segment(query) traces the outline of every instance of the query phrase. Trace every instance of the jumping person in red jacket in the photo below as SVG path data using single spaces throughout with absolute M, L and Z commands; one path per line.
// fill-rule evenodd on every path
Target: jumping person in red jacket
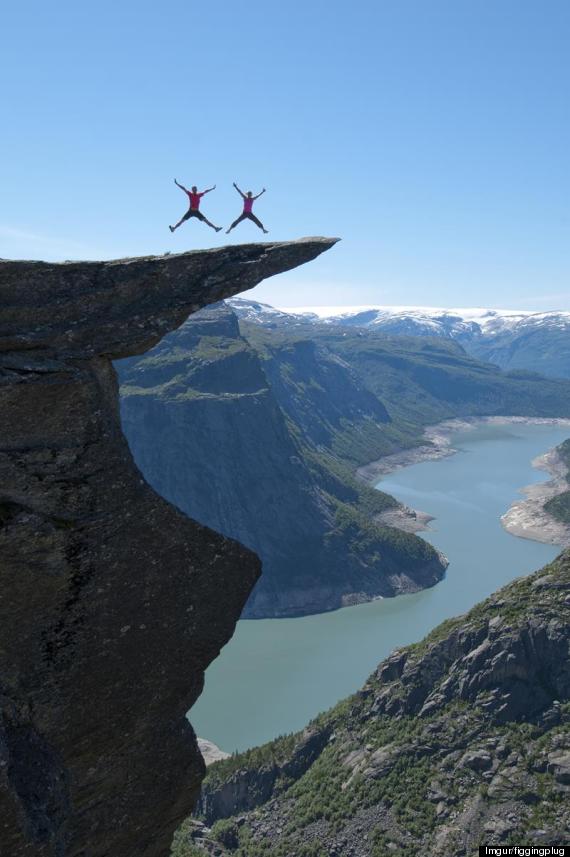
M 233 185 L 244 200 L 244 205 L 242 213 L 231 225 L 226 231 L 226 235 L 241 222 L 246 219 L 252 220 L 265 234 L 269 233 L 259 219 L 253 214 L 252 209 L 254 201 L 260 197 L 266 190 L 265 187 L 257 196 L 253 196 L 251 191 L 248 191 L 246 195 L 241 191 L 234 181 Z
M 215 189 L 216 185 L 202 192 L 198 192 L 197 187 L 193 185 L 190 191 L 174 179 L 175 184 L 186 193 L 189 199 L 190 207 L 186 213 L 175 226 L 169 226 L 170 231 L 173 232 L 184 222 L 192 217 L 196 217 L 218 232 L 223 228 L 217 227 L 206 218 L 199 209 L 201 198 L 207 193 Z

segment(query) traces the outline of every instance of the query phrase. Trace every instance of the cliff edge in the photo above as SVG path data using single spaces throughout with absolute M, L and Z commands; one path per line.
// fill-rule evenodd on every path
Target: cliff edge
M 143 353 L 201 307 L 251 288 L 264 278 L 309 261 L 334 244 L 334 240 L 319 238 L 283 243 L 245 245 L 173 255 L 102 262 L 0 262 L 0 852 L 11 857 L 133 857 L 161 857 L 168 853 L 173 830 L 194 804 L 205 768 L 185 713 L 202 691 L 204 670 L 230 638 L 242 608 L 261 570 L 258 558 L 244 547 L 189 519 L 150 489 L 135 466 L 119 424 L 117 380 L 111 359 Z

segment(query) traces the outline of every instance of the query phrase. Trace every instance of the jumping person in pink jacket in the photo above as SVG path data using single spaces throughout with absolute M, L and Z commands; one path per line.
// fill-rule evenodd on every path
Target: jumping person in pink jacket
M 192 217 L 196 217 L 218 232 L 223 228 L 217 227 L 206 218 L 199 209 L 201 198 L 207 193 L 215 189 L 216 185 L 202 192 L 198 192 L 197 187 L 193 185 L 190 191 L 174 179 L 175 184 L 186 193 L 189 199 L 190 207 L 186 213 L 175 226 L 169 226 L 170 231 L 173 232 L 184 222 Z
M 244 205 L 242 213 L 231 225 L 226 231 L 226 235 L 241 222 L 246 219 L 252 220 L 264 233 L 268 233 L 261 221 L 253 214 L 252 209 L 254 201 L 260 197 L 266 190 L 265 187 L 258 195 L 253 196 L 251 191 L 248 191 L 246 195 L 241 191 L 234 181 L 233 185 L 243 199 Z

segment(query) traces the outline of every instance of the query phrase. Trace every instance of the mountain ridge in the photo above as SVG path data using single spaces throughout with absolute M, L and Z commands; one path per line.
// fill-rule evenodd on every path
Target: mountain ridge
M 556 377 L 570 377 L 570 311 L 527 311 L 480 308 L 450 308 L 366 305 L 350 307 L 300 307 L 276 308 L 251 300 L 238 299 L 230 302 L 237 314 L 247 322 L 275 327 L 283 325 L 357 327 L 387 335 L 434 336 L 458 342 L 472 355 L 495 363 L 505 369 L 528 369 Z

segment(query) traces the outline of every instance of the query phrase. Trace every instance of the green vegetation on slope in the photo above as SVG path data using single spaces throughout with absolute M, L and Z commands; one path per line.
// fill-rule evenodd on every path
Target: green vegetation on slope
M 366 330 L 298 327 L 271 330 L 242 322 L 223 304 L 197 314 L 145 355 L 121 363 L 123 425 L 137 463 L 154 488 L 193 518 L 247 545 L 261 556 L 265 571 L 247 606 L 246 617 L 297 615 L 333 609 L 351 601 L 415 590 L 438 582 L 444 567 L 435 551 L 417 536 L 378 526 L 374 518 L 398 503 L 355 478 L 355 468 L 397 450 L 422 444 L 424 426 L 455 417 L 500 414 L 559 416 L 570 414 L 570 382 L 543 379 L 528 372 L 505 373 L 468 356 L 459 345 L 440 339 L 379 336 Z
M 454 417 L 504 415 L 570 417 L 570 382 L 562 380 L 546 379 L 534 373 L 516 371 L 506 372 L 470 356 L 457 343 L 436 338 L 379 335 L 372 330 L 318 327 L 309 332 L 300 328 L 269 330 L 253 323 L 240 322 L 242 333 L 258 353 L 284 410 L 291 413 L 307 438 L 312 436 L 311 420 L 321 407 L 321 399 L 309 389 L 298 386 L 298 381 L 309 368 L 314 373 L 315 364 L 327 358 L 339 360 L 350 369 L 361 390 L 372 393 L 385 409 L 385 417 L 374 425 L 346 425 L 340 420 L 328 419 L 328 448 L 343 461 L 356 467 L 395 451 L 422 443 L 424 427 Z M 320 420 L 326 422 L 326 410 Z
M 199 853 L 233 854 L 237 857 L 288 857 L 302 853 L 363 857 L 378 857 L 387 852 L 406 857 L 422 852 L 430 857 L 443 853 L 462 855 L 474 853 L 479 844 L 569 842 L 570 818 L 567 790 L 570 779 L 570 676 L 569 647 L 570 552 L 537 573 L 510 584 L 463 616 L 442 624 L 417 645 L 401 649 L 384 661 L 360 692 L 314 720 L 303 733 L 281 739 L 211 766 L 204 782 L 201 806 L 212 830 L 202 829 L 194 841 Z M 245 810 L 243 797 L 254 791 L 264 771 L 277 768 L 272 789 Z M 172 855 L 186 857 L 185 848 L 197 826 L 191 819 L 180 830 Z M 299 765 L 308 735 L 323 736 L 320 752 Z M 296 753 L 296 769 L 289 763 Z
M 560 521 L 570 524 L 570 487 L 569 489 L 546 502 L 544 507 L 547 512 Z M 566 479 L 570 486 L 570 439 L 568 439 L 556 448 L 561 459 L 567 468 Z

